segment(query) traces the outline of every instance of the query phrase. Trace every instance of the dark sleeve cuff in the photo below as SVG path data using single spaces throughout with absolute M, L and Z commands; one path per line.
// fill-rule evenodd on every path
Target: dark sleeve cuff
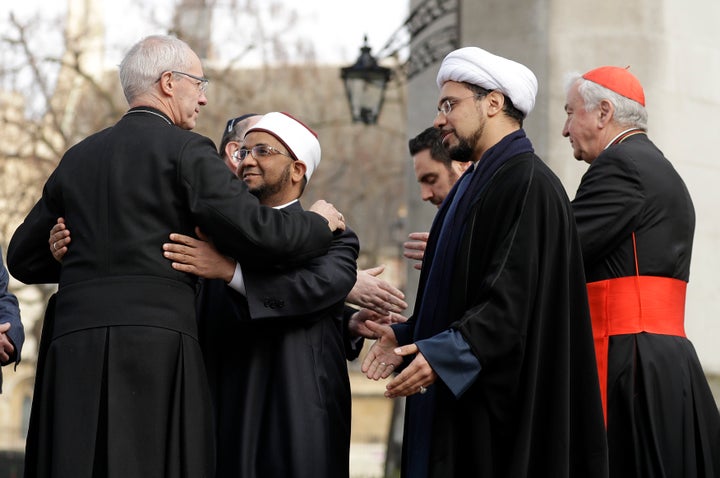
M 440 333 L 430 338 L 415 342 L 419 350 L 439 377 L 458 399 L 476 380 L 482 368 L 480 363 L 459 331 L 452 329 Z

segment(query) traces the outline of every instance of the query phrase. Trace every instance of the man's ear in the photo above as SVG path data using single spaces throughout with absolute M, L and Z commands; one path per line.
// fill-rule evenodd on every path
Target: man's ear
M 232 157 L 233 153 L 238 150 L 240 149 L 240 143 L 237 141 L 230 141 L 225 145 L 224 154 L 228 157 Z
M 607 126 L 612 120 L 614 116 L 614 106 L 608 99 L 604 99 L 599 102 L 598 108 L 598 126 L 602 128 Z
M 486 96 L 488 103 L 488 115 L 492 116 L 498 113 L 502 112 L 504 107 L 505 97 L 500 91 L 494 90 L 489 92 Z
M 293 167 L 292 178 L 293 182 L 296 183 L 301 181 L 305 175 L 307 168 L 306 164 L 303 161 L 297 160 L 292 163 Z
M 161 76 L 158 82 L 163 93 L 171 97 L 174 93 L 174 82 L 173 73 L 169 71 L 165 71 Z

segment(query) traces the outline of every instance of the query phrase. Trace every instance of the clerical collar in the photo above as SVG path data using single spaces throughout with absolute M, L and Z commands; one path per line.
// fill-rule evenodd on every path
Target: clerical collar
M 634 127 L 625 130 L 620 133 L 611 140 L 604 149 L 606 149 L 610 146 L 621 143 L 625 139 L 630 136 L 637 134 L 646 133 L 642 129 Z
M 136 107 L 126 112 L 124 116 L 131 114 L 145 113 L 153 115 L 158 117 L 162 119 L 170 125 L 173 125 L 172 121 L 164 114 L 156 110 L 152 109 L 148 107 Z
M 285 204 L 272 207 L 275 209 L 282 209 L 296 202 L 298 202 L 298 199 L 295 199 Z

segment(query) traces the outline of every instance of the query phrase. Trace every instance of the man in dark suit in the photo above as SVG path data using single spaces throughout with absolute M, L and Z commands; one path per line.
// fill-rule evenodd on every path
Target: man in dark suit
M 4 366 L 14 362 L 16 367 L 19 363 L 21 358 L 21 351 L 24 340 L 24 329 L 21 321 L 19 308 L 17 298 L 8 290 L 9 276 L 6 268 L 0 256 L 0 365 Z M 0 393 L 2 393 L 2 371 L 0 368 Z
M 437 79 L 440 92 L 435 126 L 442 130 L 442 139 L 453 159 L 470 159 L 474 163 L 456 184 L 440 208 L 431 229 L 422 268 L 415 309 L 407 323 L 388 326 L 367 325 L 379 335 L 362 366 L 370 378 L 387 377 L 392 370 L 402 370 L 387 386 L 386 397 L 407 397 L 401 475 L 408 478 L 497 477 L 607 477 L 607 457 L 580 248 L 569 201 L 560 181 L 535 154 L 521 124 L 534 105 L 538 82 L 527 67 L 472 46 L 452 52 L 443 60 Z
M 340 478 L 349 476 L 350 408 L 351 400 L 344 345 L 343 302 L 355 283 L 358 240 L 355 234 L 348 230 L 335 237 L 328 253 L 299 267 L 282 269 L 248 267 L 218 253 L 211 245 L 183 235 L 171 235 L 176 242 L 164 245 L 165 255 L 176 268 L 218 280 L 204 280 L 200 304 L 201 336 L 216 414 L 218 450 L 218 476 L 257 478 Z M 297 120 L 283 113 L 267 113 L 248 130 L 237 153 L 238 173 L 262 204 L 295 212 L 303 210 L 298 200 L 320 160 L 320 144 L 313 132 Z
M 684 330 L 685 294 L 689 278 L 695 222 L 693 202 L 683 181 L 673 166 L 647 136 L 647 115 L 644 91 L 638 79 L 625 68 L 606 66 L 569 78 L 566 108 L 567 118 L 562 134 L 569 138 L 575 158 L 590 165 L 582 179 L 572 205 L 581 242 L 587 280 L 603 403 L 606 407 L 610 471 L 611 477 L 661 477 L 707 478 L 720 476 L 720 415 L 695 351 Z
M 344 227 L 341 214 L 324 201 L 316 206 L 323 216 L 308 211 L 291 214 L 262 206 L 221 162 L 211 140 L 191 132 L 201 107 L 208 103 L 204 92 L 207 85 L 199 58 L 185 43 L 173 37 L 151 36 L 133 46 L 120 65 L 120 80 L 131 109 L 113 126 L 83 140 L 66 153 L 44 187 L 42 196 L 13 236 L 8 252 L 9 272 L 25 283 L 59 282 L 50 343 L 43 346 L 45 366 L 33 408 L 26 452 L 25 476 L 123 477 L 127 476 L 208 477 L 214 474 L 214 445 L 210 400 L 197 331 L 195 308 L 195 276 L 174 270 L 158 251 L 172 230 L 191 235 L 196 224 L 215 238 L 218 248 L 250 265 L 268 265 L 302 261 L 326 253 L 336 227 Z M 60 265 L 43 244 L 59 216 L 73 229 L 73 246 Z M 53 243 L 53 249 L 68 249 L 66 239 Z

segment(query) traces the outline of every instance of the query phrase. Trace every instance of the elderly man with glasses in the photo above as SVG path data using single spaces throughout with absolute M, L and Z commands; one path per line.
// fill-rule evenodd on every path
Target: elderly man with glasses
M 27 442 L 25 477 L 73 476 L 77 478 L 142 476 L 163 477 L 213 477 L 215 456 L 209 391 L 198 338 L 195 308 L 196 276 L 173 269 L 159 252 L 171 231 L 192 234 L 196 224 L 212 236 L 218 248 L 251 267 L 298 263 L 326 252 L 333 238 L 332 230 L 345 227 L 340 213 L 324 201 L 310 209 L 323 213 L 278 211 L 260 204 L 221 162 L 211 140 L 192 132 L 200 110 L 207 102 L 200 58 L 184 42 L 169 36 L 151 36 L 135 44 L 120 64 L 120 78 L 130 109 L 115 125 L 87 138 L 67 151 L 44 187 L 42 196 L 13 236 L 8 251 L 8 269 L 19 280 L 32 284 L 60 282 L 54 307 L 49 307 L 41 346 L 44 368 L 39 368 Z M 52 240 L 51 249 L 67 253 L 60 264 L 47 248 L 47 234 L 60 216 L 73 231 L 72 248 L 64 230 Z

